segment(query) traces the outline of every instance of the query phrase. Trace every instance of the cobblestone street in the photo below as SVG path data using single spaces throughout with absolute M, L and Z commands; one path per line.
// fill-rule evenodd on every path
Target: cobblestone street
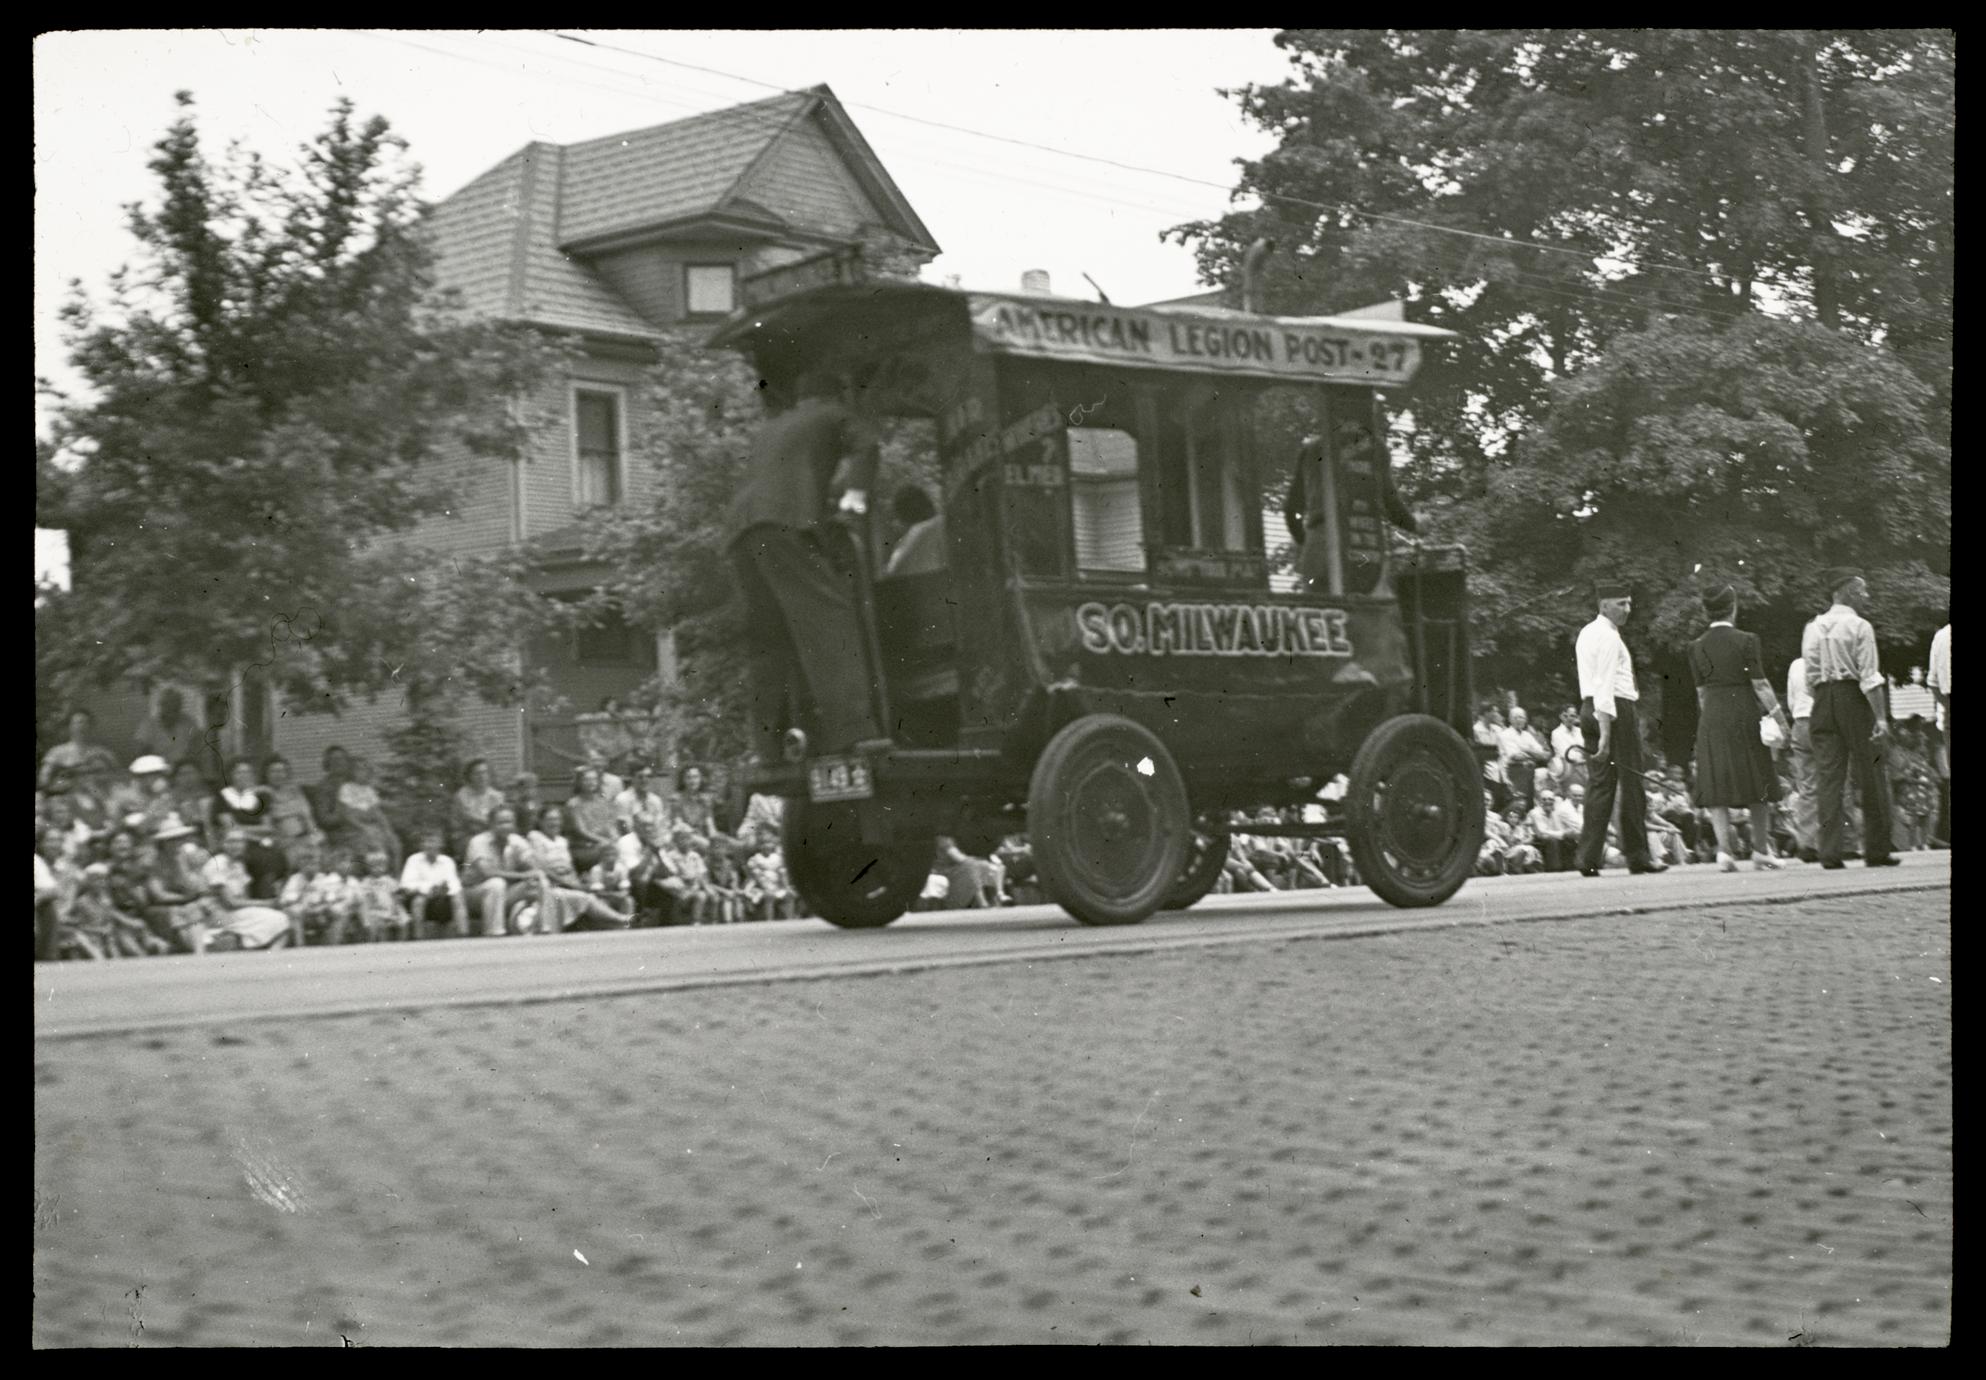
M 1952 1167 L 1950 892 L 1932 891 L 1323 941 L 1267 943 L 489 1008 L 415 1011 L 46 1041 L 36 1046 L 35 1340 L 38 1345 L 207 1344 L 443 1345 L 1133 1343 L 1944 1345 L 1951 1335 Z

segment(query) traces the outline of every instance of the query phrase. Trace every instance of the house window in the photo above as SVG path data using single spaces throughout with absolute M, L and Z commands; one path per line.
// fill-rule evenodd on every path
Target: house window
M 685 266 L 685 296 L 687 313 L 692 316 L 726 316 L 734 309 L 735 287 L 735 267 L 730 264 L 693 264 Z
M 580 390 L 575 392 L 575 430 L 577 441 L 577 503 L 580 508 L 617 504 L 621 498 L 622 486 L 620 398 L 614 393 Z
M 653 668 L 656 660 L 654 635 L 630 626 L 618 610 L 609 608 L 598 612 L 576 629 L 574 637 L 574 661 L 583 666 Z

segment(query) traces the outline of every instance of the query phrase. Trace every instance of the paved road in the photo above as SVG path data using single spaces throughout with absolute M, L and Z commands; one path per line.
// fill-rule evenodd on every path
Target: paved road
M 1591 880 L 1559 875 L 1477 879 L 1443 907 L 1417 911 L 1395 910 L 1363 888 L 1209 897 L 1190 912 L 1161 915 L 1135 928 L 1085 929 L 1054 906 L 908 916 L 885 930 L 842 932 L 818 921 L 492 940 L 483 939 L 103 964 L 38 965 L 34 970 L 37 1037 L 207 1024 L 215 1020 L 343 1014 L 400 1007 L 564 999 L 793 978 L 843 976 L 1059 957 L 1544 920 L 1694 907 L 1735 899 L 1795 902 L 1809 895 L 1950 887 L 1950 852 L 1915 854 L 1903 869 L 1721 873 L 1698 866 L 1647 878 L 1613 872 Z
M 1272 898 L 1271 916 L 1245 903 L 1143 927 L 1144 951 L 922 967 L 793 982 L 723 976 L 690 989 L 453 1007 L 367 997 L 353 1014 L 188 1022 L 157 994 L 133 997 L 129 1031 L 61 1037 L 42 1011 L 86 990 L 37 972 L 35 1341 L 39 1344 L 646 1344 L 1080 1342 L 1943 1344 L 1950 1337 L 1952 1130 L 1948 868 L 1927 862 L 1889 874 L 1692 875 L 1588 886 L 1611 903 L 1676 907 L 1579 919 L 1358 934 L 1385 918 L 1346 898 Z M 300 982 L 241 959 L 110 966 L 222 990 Z M 1014 930 L 1051 943 L 1045 917 L 956 918 L 894 932 L 921 948 Z M 548 959 L 575 940 L 423 946 L 471 967 L 539 947 Z M 1471 887 L 1488 911 L 1577 882 Z M 1281 924 L 1280 937 L 1189 943 L 1215 926 Z M 648 951 L 637 934 L 593 940 L 593 952 Z M 1756 882 L 1781 905 L 1734 902 L 1730 886 Z M 743 940 L 656 937 L 707 954 Z

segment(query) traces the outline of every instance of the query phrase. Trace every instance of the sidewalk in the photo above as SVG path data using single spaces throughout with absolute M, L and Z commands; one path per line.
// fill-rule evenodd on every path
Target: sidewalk
M 1951 1331 L 1952 1161 L 1949 893 L 1911 893 L 1318 942 L 1284 942 L 505 1007 L 441 1009 L 55 1041 L 37 1050 L 35 1344 L 703 1344 L 1233 1342 L 1944 1345 Z

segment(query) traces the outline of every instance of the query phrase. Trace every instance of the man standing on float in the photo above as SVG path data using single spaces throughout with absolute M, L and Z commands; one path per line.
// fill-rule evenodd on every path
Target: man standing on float
M 754 748 L 771 760 L 783 730 L 791 724 L 795 691 L 804 685 L 818 751 L 862 750 L 880 746 L 884 736 L 874 717 L 854 571 L 843 571 L 831 557 L 816 526 L 837 511 L 864 515 L 879 459 L 875 429 L 841 399 L 841 381 L 829 372 L 813 371 L 799 377 L 796 404 L 767 420 L 754 437 L 741 486 L 730 510 L 728 549 L 747 604 Z

